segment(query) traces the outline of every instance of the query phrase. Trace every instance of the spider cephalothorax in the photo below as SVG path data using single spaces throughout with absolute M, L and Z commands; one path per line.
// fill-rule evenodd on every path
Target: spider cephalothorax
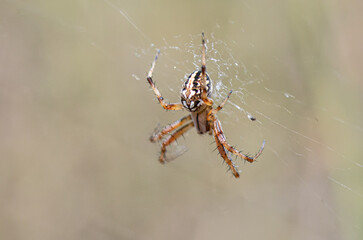
M 264 148 L 264 141 L 260 149 L 253 158 L 243 154 L 227 143 L 226 139 L 223 133 L 220 121 L 216 118 L 216 113 L 221 110 L 229 98 L 232 92 L 231 90 L 223 102 L 216 108 L 212 108 L 213 100 L 209 98 L 212 92 L 212 83 L 206 71 L 205 53 L 206 49 L 205 45 L 204 34 L 202 34 L 202 65 L 201 70 L 193 71 L 184 84 L 181 91 L 181 103 L 168 104 L 164 102 L 164 99 L 156 87 L 152 79 L 152 75 L 159 52 L 157 53 L 147 77 L 147 80 L 157 97 L 159 102 L 164 109 L 169 110 L 176 110 L 185 109 L 190 112 L 190 114 L 171 124 L 166 126 L 162 130 L 155 133 L 150 137 L 150 141 L 155 142 L 165 138 L 161 144 L 161 152 L 159 160 L 162 164 L 171 159 L 166 159 L 166 147 L 173 142 L 184 133 L 194 126 L 199 134 L 209 133 L 210 134 L 214 134 L 214 138 L 217 146 L 218 151 L 229 167 L 235 177 L 238 178 L 239 174 L 237 167 L 229 157 L 228 152 L 240 157 L 249 162 L 254 162 L 257 157 L 260 156 Z

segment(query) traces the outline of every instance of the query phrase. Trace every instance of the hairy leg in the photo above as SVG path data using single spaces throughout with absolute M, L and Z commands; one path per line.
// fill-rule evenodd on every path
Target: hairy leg
M 215 137 L 215 141 L 217 145 L 217 148 L 221 156 L 227 164 L 231 170 L 233 174 L 236 178 L 239 178 L 239 174 L 237 169 L 233 162 L 232 161 L 228 156 L 226 151 L 222 144 L 219 140 L 216 134 Z
M 202 90 L 201 97 L 203 101 L 206 105 L 211 106 L 213 105 L 213 100 L 207 97 L 207 92 L 206 88 L 207 84 L 206 73 L 206 46 L 204 37 L 204 33 L 202 33 L 202 64 L 201 68 L 202 76 L 201 88 Z
M 156 62 L 157 59 L 160 52 L 161 51 L 158 51 L 153 62 L 150 70 L 148 74 L 147 79 L 148 82 L 152 88 L 159 102 L 164 109 L 169 110 L 179 110 L 183 108 L 183 105 L 180 103 L 165 103 L 164 100 L 159 91 L 156 87 L 154 82 L 152 79 L 152 75 Z
M 254 157 L 250 157 L 241 153 L 234 148 L 230 145 L 227 142 L 223 133 L 223 132 L 220 121 L 218 119 L 214 118 L 214 127 L 213 125 L 214 132 L 218 139 L 225 149 L 238 156 L 247 161 L 252 163 L 253 162 L 260 156 L 264 148 L 265 140 L 263 143 L 261 147 L 257 153 Z
M 165 156 L 166 151 L 166 147 L 169 145 L 186 132 L 192 127 L 195 125 L 193 124 L 195 123 L 191 122 L 187 124 L 178 129 L 178 130 L 171 135 L 166 138 L 162 143 L 160 158 L 159 159 L 161 163 L 165 163 L 167 160 Z
M 174 130 L 183 125 L 187 122 L 191 120 L 191 115 L 188 115 L 178 120 L 171 124 L 166 126 L 160 131 L 155 133 L 150 137 L 150 141 L 153 142 L 155 142 L 159 140 L 165 136 L 167 134 Z

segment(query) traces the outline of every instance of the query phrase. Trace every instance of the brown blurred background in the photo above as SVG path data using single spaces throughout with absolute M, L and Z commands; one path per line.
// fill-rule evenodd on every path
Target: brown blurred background
M 362 1 L 323 1 L 319 0 L 277 1 L 124 1 L 120 0 L 32 1 L 0 1 L 0 239 L 323 239 L 363 239 L 362 145 L 363 141 L 363 60 Z M 149 142 L 148 138 L 157 124 L 165 125 L 183 116 L 186 112 L 166 112 L 158 104 L 144 79 L 158 47 L 163 51 L 154 73 L 155 80 L 164 97 L 173 102 L 179 101 L 179 88 L 185 76 L 200 65 L 200 34 L 203 30 L 208 40 L 207 67 L 212 79 L 219 85 L 214 95 L 219 102 L 231 88 L 235 90 L 230 102 L 219 115 L 229 142 L 245 152 L 254 153 L 266 138 L 266 150 L 255 164 L 244 164 L 240 159 L 236 160 L 242 171 L 241 179 L 234 179 L 223 164 L 210 136 L 198 136 L 193 129 L 177 143 L 188 147 L 188 151 L 170 164 L 163 166 L 158 163 L 159 146 Z M 247 112 L 258 118 L 255 122 L 248 120 Z

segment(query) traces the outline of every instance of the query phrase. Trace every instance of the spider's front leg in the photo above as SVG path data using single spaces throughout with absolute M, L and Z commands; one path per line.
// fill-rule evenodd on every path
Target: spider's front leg
M 191 115 L 188 115 L 178 120 L 171 124 L 166 126 L 162 129 L 161 130 L 156 132 L 149 138 L 151 142 L 155 142 L 161 139 L 167 134 L 173 131 L 179 127 L 183 125 L 187 122 L 191 120 Z
M 221 142 L 219 140 L 216 134 L 215 137 L 215 141 L 217 145 L 217 148 L 221 156 L 227 164 L 235 177 L 238 178 L 239 178 L 239 174 L 237 168 L 234 164 L 232 160 L 228 157 L 227 153 Z
M 166 147 L 176 140 L 178 138 L 181 136 L 192 127 L 194 126 L 194 123 L 192 122 L 189 123 L 180 128 L 175 132 L 171 135 L 166 138 L 162 143 L 160 158 L 159 159 L 161 163 L 164 163 L 169 160 L 165 158 L 166 151 Z
M 158 51 L 155 57 L 150 70 L 148 74 L 147 79 L 148 82 L 152 88 L 159 102 L 164 109 L 169 110 L 179 110 L 183 108 L 183 105 L 180 103 L 175 103 L 169 104 L 164 102 L 164 98 L 161 95 L 159 91 L 156 87 L 154 82 L 152 79 L 152 74 L 157 60 L 159 55 L 160 51 Z
M 228 142 L 227 142 L 222 129 L 220 121 L 215 117 L 214 116 L 213 129 L 214 133 L 217 137 L 218 139 L 225 149 L 226 149 L 230 152 L 238 156 L 247 161 L 252 163 L 253 162 L 260 156 L 264 148 L 264 146 L 265 142 L 264 141 L 260 149 L 257 154 L 253 157 L 249 157 L 249 156 L 243 154 L 235 149 L 235 148 L 228 144 Z
M 237 168 L 233 162 L 229 157 L 226 150 L 223 145 L 221 141 L 219 140 L 218 133 L 217 135 L 214 126 L 214 122 L 216 119 L 215 115 L 218 111 L 222 109 L 225 103 L 226 103 L 230 96 L 232 92 L 231 90 L 228 95 L 222 103 L 215 109 L 211 109 L 209 113 L 208 114 L 207 118 L 209 122 L 211 131 L 214 132 L 214 136 L 216 144 L 217 144 L 217 148 L 221 156 L 227 164 L 235 177 L 238 178 L 240 176 L 238 171 Z
M 220 121 L 217 118 L 215 114 L 222 109 L 224 105 L 227 101 L 229 98 L 232 91 L 230 91 L 230 92 L 223 102 L 215 109 L 210 110 L 210 111 L 207 118 L 209 122 L 210 120 L 211 127 L 213 130 L 215 136 L 225 149 L 234 154 L 249 162 L 253 162 L 261 155 L 264 148 L 265 141 L 263 141 L 263 143 L 256 155 L 252 158 L 246 155 L 245 155 L 238 151 L 230 145 L 227 142 L 222 129 Z

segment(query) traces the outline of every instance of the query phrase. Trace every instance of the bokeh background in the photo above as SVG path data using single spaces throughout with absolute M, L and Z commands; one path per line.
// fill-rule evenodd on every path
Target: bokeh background
M 362 145 L 363 141 L 363 60 L 362 1 L 293 0 L 283 1 L 169 1 L 77 0 L 73 1 L 17 0 L 11 1 L 1 0 L 0 5 L 0 239 L 345 239 L 363 239 Z M 188 148 L 187 152 L 168 165 L 158 163 L 159 145 L 149 143 L 148 138 L 157 124 L 164 125 L 184 116 L 186 112 L 166 112 L 158 104 L 145 79 L 157 48 L 162 51 L 154 73 L 155 80 L 164 97 L 173 102 L 179 101 L 179 89 L 184 77 L 200 65 L 200 34 L 203 30 L 208 41 L 207 68 L 217 87 L 214 94 L 217 103 L 231 89 L 235 90 L 230 101 L 219 115 L 229 142 L 245 152 L 254 153 L 266 138 L 266 150 L 255 164 L 245 164 L 239 159 L 235 160 L 242 170 L 241 179 L 233 179 L 215 150 L 211 136 L 198 136 L 193 129 L 177 143 Z M 255 116 L 257 121 L 249 121 L 247 114 Z

